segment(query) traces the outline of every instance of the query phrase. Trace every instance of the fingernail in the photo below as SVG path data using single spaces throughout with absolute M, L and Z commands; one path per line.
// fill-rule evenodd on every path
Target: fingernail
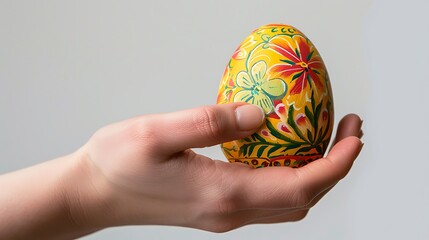
M 247 105 L 243 105 L 236 108 L 235 113 L 236 117 L 237 125 L 239 129 L 245 131 L 252 130 L 260 126 L 263 122 L 265 118 L 265 114 L 262 108 L 256 105 L 253 105 L 249 104 Z

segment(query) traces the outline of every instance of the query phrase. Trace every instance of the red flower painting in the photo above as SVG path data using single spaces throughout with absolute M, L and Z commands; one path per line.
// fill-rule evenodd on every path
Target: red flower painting
M 271 70 L 272 72 L 280 74 L 281 77 L 290 78 L 293 85 L 290 89 L 290 94 L 292 95 L 301 93 L 306 88 L 307 84 L 314 85 L 319 89 L 323 87 L 320 77 L 324 68 L 322 60 L 314 47 L 310 47 L 307 39 L 301 36 L 294 36 L 293 38 L 295 47 L 288 41 L 271 41 L 270 48 L 279 53 L 283 57 L 279 60 L 283 63 L 281 64 L 274 65 Z

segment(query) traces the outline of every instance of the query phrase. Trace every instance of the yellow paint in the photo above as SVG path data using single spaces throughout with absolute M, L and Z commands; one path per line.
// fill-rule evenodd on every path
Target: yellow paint
M 250 34 L 235 51 L 228 64 L 222 77 L 218 92 L 217 103 L 242 102 L 258 105 L 263 108 L 266 114 L 266 123 L 253 135 L 247 138 L 221 144 L 223 152 L 230 162 L 243 162 L 254 167 L 277 166 L 300 167 L 323 156 L 329 142 L 332 131 L 333 119 L 333 109 L 332 94 L 328 74 L 322 59 L 314 45 L 297 29 L 291 26 L 279 24 L 273 24 L 260 27 Z

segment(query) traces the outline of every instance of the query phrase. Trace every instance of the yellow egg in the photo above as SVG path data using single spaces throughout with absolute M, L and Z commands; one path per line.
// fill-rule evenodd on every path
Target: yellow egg
M 280 24 L 269 24 L 261 27 L 252 32 L 239 46 L 232 56 L 224 72 L 218 91 L 217 103 L 244 102 L 260 106 L 265 111 L 266 121 L 258 131 L 249 137 L 221 144 L 221 149 L 230 162 L 241 162 L 257 168 L 261 167 L 276 166 L 300 167 L 323 156 L 329 143 L 333 126 L 333 105 L 332 92 L 328 74 L 324 63 L 319 53 L 311 41 L 300 31 L 292 26 Z

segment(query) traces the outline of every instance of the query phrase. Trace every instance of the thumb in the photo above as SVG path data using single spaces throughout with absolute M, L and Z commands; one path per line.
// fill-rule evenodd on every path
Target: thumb
M 242 103 L 232 103 L 230 104 L 225 104 L 201 107 L 193 109 L 176 112 L 157 115 L 152 115 L 150 121 L 152 124 L 146 127 L 154 127 L 158 130 L 152 132 L 152 136 L 153 140 L 160 142 L 159 153 L 166 154 L 170 154 L 182 151 L 191 148 L 198 148 L 212 146 L 221 143 L 246 137 L 255 132 L 263 122 L 265 118 L 265 114 L 259 106 Z

